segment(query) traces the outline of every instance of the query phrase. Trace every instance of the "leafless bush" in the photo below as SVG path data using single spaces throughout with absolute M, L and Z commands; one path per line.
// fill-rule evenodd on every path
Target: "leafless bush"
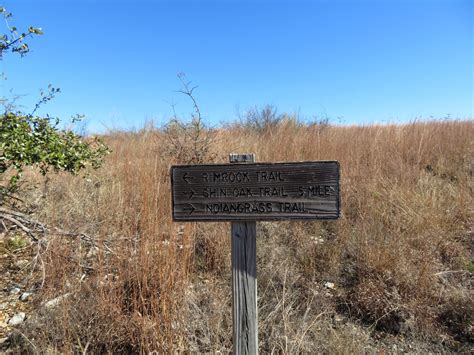
M 245 112 L 243 117 L 240 117 L 239 122 L 239 126 L 248 130 L 261 134 L 277 127 L 286 116 L 285 114 L 278 114 L 276 107 L 271 105 L 267 105 L 262 108 L 254 107 L 251 108 Z
M 188 97 L 192 102 L 194 111 L 191 116 L 191 120 L 188 122 L 178 117 L 175 110 L 175 106 L 172 104 L 173 112 L 173 116 L 163 129 L 164 135 L 168 143 L 163 152 L 180 164 L 196 164 L 213 161 L 216 155 L 212 151 L 212 145 L 215 140 L 215 135 L 212 129 L 206 125 L 202 118 L 200 109 L 194 95 L 194 91 L 198 86 L 191 86 L 191 82 L 186 80 L 184 73 L 179 73 L 178 77 L 181 82 L 183 88 L 178 91 Z

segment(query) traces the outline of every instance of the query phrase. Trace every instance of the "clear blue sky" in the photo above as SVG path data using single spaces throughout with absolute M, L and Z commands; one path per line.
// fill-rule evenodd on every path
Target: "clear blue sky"
M 9 90 L 26 95 L 21 101 L 28 109 L 36 99 L 40 89 L 50 84 L 62 88 L 62 94 L 46 106 L 42 112 L 66 118 L 75 113 L 84 113 L 88 118 L 88 130 L 95 131 L 113 128 L 141 127 L 147 118 L 161 124 L 172 114 L 170 102 L 177 103 L 177 113 L 184 115 L 192 111 L 187 98 L 173 91 L 181 88 L 176 74 L 183 71 L 199 87 L 195 93 L 205 119 L 213 125 L 235 119 L 237 110 L 242 112 L 255 105 L 273 104 L 282 112 L 299 112 L 301 117 L 324 116 L 350 124 L 410 120 L 416 118 L 442 117 L 473 118 L 473 0 L 429 1 L 224 1 L 52 1 L 0 0 L 7 9 L 14 13 L 13 24 L 22 29 L 30 25 L 42 27 L 45 34 L 29 41 L 32 52 L 24 58 L 8 56 L 1 61 L 1 70 L 9 76 L 1 85 L 2 94 L 7 96 Z

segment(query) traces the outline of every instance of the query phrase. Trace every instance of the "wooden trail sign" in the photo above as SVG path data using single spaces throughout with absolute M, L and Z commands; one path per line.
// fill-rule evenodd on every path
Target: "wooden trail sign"
M 340 174 L 339 163 L 335 161 L 327 161 L 284 163 L 255 163 L 255 156 L 251 154 L 230 154 L 230 164 L 172 166 L 171 171 L 173 220 L 178 221 L 231 221 L 231 257 L 232 261 L 233 354 L 258 354 L 257 270 L 256 265 L 256 220 L 280 220 L 337 219 L 340 215 L 340 191 L 339 184 Z
M 174 221 L 233 221 L 329 219 L 337 219 L 340 215 L 339 166 L 338 161 L 318 161 L 314 162 L 272 163 L 228 164 L 200 165 L 175 166 L 171 167 L 173 215 Z

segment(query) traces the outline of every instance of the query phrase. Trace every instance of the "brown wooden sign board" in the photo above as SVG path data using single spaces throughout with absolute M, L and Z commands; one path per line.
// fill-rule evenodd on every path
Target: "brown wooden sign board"
M 173 220 L 178 221 L 223 221 L 290 220 L 337 219 L 340 215 L 340 190 L 339 186 L 340 174 L 339 163 L 335 161 L 318 161 L 312 162 L 277 163 L 232 164 L 171 166 L 172 198 Z

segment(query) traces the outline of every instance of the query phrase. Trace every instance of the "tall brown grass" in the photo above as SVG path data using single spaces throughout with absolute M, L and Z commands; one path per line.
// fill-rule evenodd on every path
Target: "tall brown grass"
M 418 351 L 446 346 L 459 350 L 472 347 L 474 312 L 469 264 L 473 261 L 473 199 L 474 121 L 433 121 L 396 125 L 349 126 L 305 125 L 286 118 L 273 127 L 257 132 L 241 125 L 215 131 L 209 153 L 218 162 L 226 162 L 230 152 L 255 153 L 259 162 L 319 160 L 339 160 L 341 165 L 342 219 L 332 222 L 292 222 L 258 223 L 259 339 L 261 352 L 308 353 L 321 351 L 354 352 L 378 349 L 373 334 L 401 335 L 419 344 Z M 103 168 L 84 179 L 60 175 L 51 178 L 36 217 L 52 225 L 93 236 L 99 248 L 95 249 L 77 239 L 60 236 L 52 237 L 42 255 L 45 265 L 44 286 L 37 301 L 38 315 L 21 330 L 39 350 L 110 352 L 230 351 L 232 346 L 229 223 L 172 223 L 171 216 L 169 167 L 178 162 L 169 152 L 166 138 L 160 130 L 148 129 L 137 133 L 117 132 L 105 137 L 113 152 Z M 68 294 L 58 306 L 46 308 L 40 303 L 63 294 Z

